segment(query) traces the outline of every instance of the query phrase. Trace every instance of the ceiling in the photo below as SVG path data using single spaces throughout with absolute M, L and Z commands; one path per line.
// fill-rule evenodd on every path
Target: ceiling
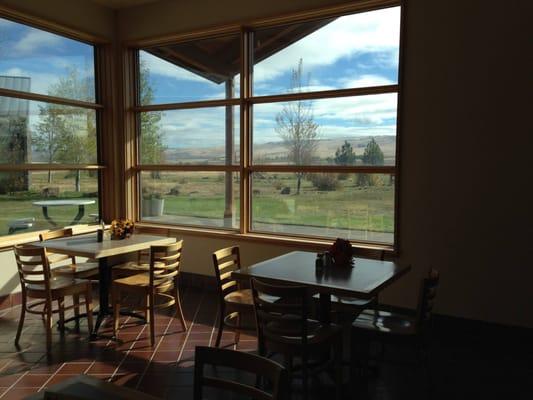
M 143 4 L 152 3 L 159 1 L 160 0 L 91 0 L 94 2 L 105 6 L 109 8 L 116 9 L 120 9 L 132 7 Z

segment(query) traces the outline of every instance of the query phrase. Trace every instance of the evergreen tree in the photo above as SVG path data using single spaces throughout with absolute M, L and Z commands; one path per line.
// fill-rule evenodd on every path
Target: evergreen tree
M 356 161 L 356 155 L 353 150 L 352 146 L 346 139 L 344 144 L 336 150 L 334 160 L 335 164 L 340 165 L 355 165 Z M 347 178 L 348 174 L 342 173 L 338 177 L 341 181 Z
M 377 143 L 374 138 L 371 138 L 365 149 L 362 157 L 362 161 L 364 165 L 384 165 L 384 155 L 380 147 Z M 378 180 L 376 176 L 371 174 L 358 174 L 357 179 L 357 186 L 373 186 L 377 184 Z

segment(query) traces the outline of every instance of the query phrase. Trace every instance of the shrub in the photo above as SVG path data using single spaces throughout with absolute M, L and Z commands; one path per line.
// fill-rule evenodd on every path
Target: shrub
M 309 175 L 309 179 L 315 188 L 319 191 L 332 191 L 337 189 L 339 185 L 337 177 L 335 174 L 327 173 L 318 173 Z
M 178 196 L 180 193 L 180 187 L 178 186 L 174 186 L 174 187 L 170 189 L 169 194 L 171 195 Z

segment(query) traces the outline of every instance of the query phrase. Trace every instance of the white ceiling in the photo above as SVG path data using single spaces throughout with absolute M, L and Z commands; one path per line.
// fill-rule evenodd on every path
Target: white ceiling
M 155 2 L 160 0 L 92 0 L 92 1 L 113 9 L 120 9 L 137 6 L 138 5 Z

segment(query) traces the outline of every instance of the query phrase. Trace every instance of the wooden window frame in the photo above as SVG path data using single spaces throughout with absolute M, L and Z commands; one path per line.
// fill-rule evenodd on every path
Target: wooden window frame
M 109 129 L 103 127 L 103 113 L 109 110 L 101 101 L 101 93 L 106 74 L 102 74 L 104 64 L 110 62 L 110 54 L 103 51 L 110 44 L 106 39 L 59 24 L 39 18 L 11 8 L 0 5 L 0 18 L 65 37 L 92 46 L 94 50 L 95 94 L 95 102 L 89 102 L 29 92 L 0 88 L 0 96 L 25 100 L 42 102 L 86 109 L 95 111 L 96 118 L 97 144 L 97 162 L 92 164 L 24 163 L 14 165 L 10 164 L 0 164 L 0 172 L 27 171 L 98 171 L 98 202 L 100 216 L 103 210 L 102 190 L 106 166 L 103 161 L 102 150 Z M 40 230 L 0 236 L 0 250 L 10 249 L 13 245 L 31 242 L 37 240 L 39 234 L 49 230 Z M 75 226 L 76 233 L 92 232 L 96 229 L 88 224 L 80 224 Z
M 134 114 L 150 111 L 162 111 L 231 105 L 240 105 L 240 166 L 210 165 L 204 166 L 167 164 L 155 165 L 140 165 L 137 153 L 135 163 L 129 166 L 135 172 L 133 197 L 128 200 L 133 207 L 130 216 L 138 222 L 138 226 L 148 231 L 176 235 L 187 234 L 274 243 L 291 246 L 295 245 L 313 248 L 323 248 L 331 243 L 332 238 L 263 232 L 251 229 L 251 173 L 256 172 L 298 172 L 367 173 L 393 175 L 395 180 L 394 209 L 394 227 L 393 242 L 389 244 L 369 241 L 351 241 L 355 246 L 368 250 L 383 250 L 390 254 L 398 255 L 399 241 L 400 145 L 401 141 L 400 127 L 402 84 L 403 45 L 405 6 L 403 0 L 367 0 L 353 3 L 253 21 L 245 24 L 236 24 L 205 29 L 200 31 L 174 34 L 163 37 L 150 38 L 126 43 L 127 48 L 136 55 L 144 48 L 203 39 L 237 33 L 241 33 L 241 98 L 147 105 L 139 105 L 137 101 L 129 110 Z M 253 56 L 253 31 L 259 28 L 267 28 L 292 23 L 306 22 L 387 8 L 401 6 L 398 78 L 397 84 L 323 91 L 257 96 L 252 95 L 251 81 L 247 78 L 252 76 Z M 250 116 L 254 104 L 260 104 L 298 100 L 310 100 L 393 93 L 397 94 L 396 133 L 396 143 L 395 166 L 305 166 L 252 164 L 252 120 Z M 139 185 L 141 171 L 236 171 L 240 173 L 240 225 L 238 229 L 207 228 L 180 224 L 165 224 L 142 221 L 138 205 L 140 196 Z M 135 125 L 135 137 L 139 137 L 139 126 Z

